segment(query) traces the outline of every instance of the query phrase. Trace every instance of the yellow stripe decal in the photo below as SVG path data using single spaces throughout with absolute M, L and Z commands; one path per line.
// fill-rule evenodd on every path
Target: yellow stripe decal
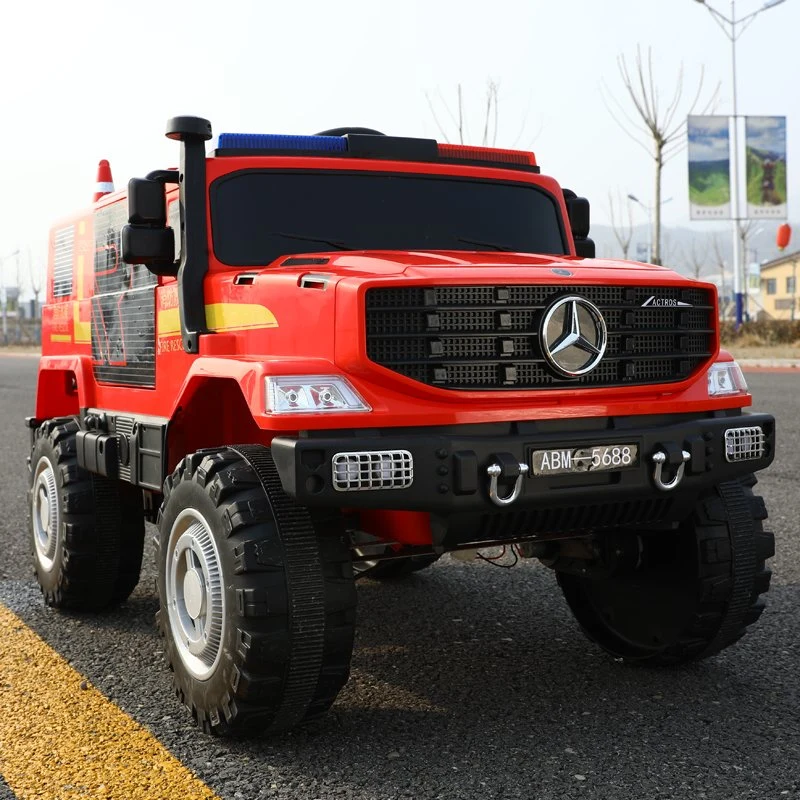
M 229 332 L 263 328 L 271 328 L 278 327 L 278 323 L 272 312 L 267 308 L 259 304 L 243 303 L 216 303 L 205 305 L 206 321 L 209 330 L 220 332 Z M 179 308 L 169 309 L 159 309 L 157 313 L 157 334 L 159 338 L 177 336 L 181 334 Z
M 216 800 L 214 793 L 164 748 L 158 740 L 90 685 L 12 612 L 0 604 L 0 771 L 16 797 L 64 800 L 71 798 L 109 798 L 127 800 L 162 798 Z
M 72 343 L 72 337 L 68 334 L 50 334 L 50 342 Z
M 179 311 L 178 307 L 169 309 L 160 309 L 157 313 L 157 333 L 158 337 L 176 336 L 181 334 Z
M 80 319 L 80 301 L 73 301 L 73 316 L 75 344 L 87 344 L 91 342 L 91 322 L 85 322 Z
M 279 327 L 276 318 L 268 308 L 259 304 L 243 303 L 217 303 L 205 305 L 206 317 L 206 324 L 210 330 L 222 332 L 237 331 L 258 328 L 266 328 Z
M 80 253 L 76 259 L 76 264 L 75 268 L 77 276 L 77 298 L 80 300 L 84 299 L 84 256 Z

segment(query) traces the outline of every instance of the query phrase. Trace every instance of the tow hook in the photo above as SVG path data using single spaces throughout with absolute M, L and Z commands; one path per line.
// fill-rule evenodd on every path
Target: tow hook
M 680 483 L 684 475 L 686 464 L 690 461 L 691 455 L 687 450 L 681 450 L 680 454 L 682 459 L 678 465 L 673 478 L 669 481 L 665 481 L 662 475 L 664 466 L 669 460 L 668 454 L 662 450 L 658 450 L 651 457 L 652 461 L 655 465 L 653 476 L 654 481 L 658 489 L 665 491 L 670 491 L 676 488 Z
M 489 491 L 489 496 L 492 502 L 501 507 L 510 505 L 518 498 L 521 492 L 523 479 L 529 471 L 528 465 L 517 461 L 514 457 L 506 453 L 494 454 L 495 461 L 487 468 L 487 474 L 490 478 Z M 500 478 L 509 480 L 516 479 L 511 493 L 502 498 L 498 491 L 498 482 Z

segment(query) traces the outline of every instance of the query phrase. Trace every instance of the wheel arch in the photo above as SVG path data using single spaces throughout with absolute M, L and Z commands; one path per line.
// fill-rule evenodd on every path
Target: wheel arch
M 91 367 L 88 359 L 81 357 L 70 358 L 56 357 L 41 357 L 39 365 L 35 405 L 35 415 L 39 420 L 78 415 L 81 409 L 93 404 L 93 393 L 90 386 L 92 376 Z
M 234 376 L 211 376 L 194 374 L 190 376 L 184 386 L 168 427 L 167 436 L 167 457 L 166 470 L 169 474 L 185 456 L 198 450 L 238 443 L 253 443 L 268 444 L 273 436 L 259 428 L 254 419 L 248 399 L 239 380 Z

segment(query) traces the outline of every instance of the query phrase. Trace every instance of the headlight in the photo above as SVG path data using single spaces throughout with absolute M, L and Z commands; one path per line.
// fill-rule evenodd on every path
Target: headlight
M 721 396 L 746 393 L 748 389 L 744 376 L 738 364 L 734 361 L 728 362 L 719 362 L 712 365 L 708 371 L 708 396 Z
M 312 413 L 329 411 L 348 412 L 368 412 L 372 409 L 360 396 L 348 381 L 340 376 L 301 375 L 303 376 L 270 376 L 265 379 L 266 399 L 266 409 L 268 413 L 280 414 L 285 413 Z

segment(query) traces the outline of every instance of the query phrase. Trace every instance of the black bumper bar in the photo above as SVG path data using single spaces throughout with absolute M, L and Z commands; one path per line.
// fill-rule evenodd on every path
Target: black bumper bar
M 650 498 L 680 497 L 682 506 L 712 486 L 766 468 L 774 459 L 775 419 L 767 414 L 731 415 L 722 413 L 712 416 L 633 417 L 541 423 L 520 423 L 441 429 L 425 428 L 346 432 L 327 438 L 276 437 L 270 445 L 285 491 L 299 503 L 311 507 L 368 508 L 426 511 L 441 516 L 480 512 L 517 511 L 544 506 L 617 502 Z M 383 451 L 406 451 L 413 458 L 413 477 L 407 488 L 345 490 L 335 488 L 333 460 L 337 454 L 374 453 Z M 637 465 L 624 469 L 578 472 L 561 475 L 535 475 L 531 458 L 534 450 L 566 451 L 618 444 L 638 447 Z M 726 456 L 725 431 L 758 426 L 764 433 L 762 455 L 732 462 Z M 497 479 L 495 497 L 508 500 L 517 486 L 518 494 L 514 501 L 502 506 L 490 497 L 492 465 Z M 662 460 L 660 483 L 668 485 L 683 471 L 673 489 L 659 488 L 656 466 Z M 520 477 L 520 465 L 527 465 L 529 471 Z

